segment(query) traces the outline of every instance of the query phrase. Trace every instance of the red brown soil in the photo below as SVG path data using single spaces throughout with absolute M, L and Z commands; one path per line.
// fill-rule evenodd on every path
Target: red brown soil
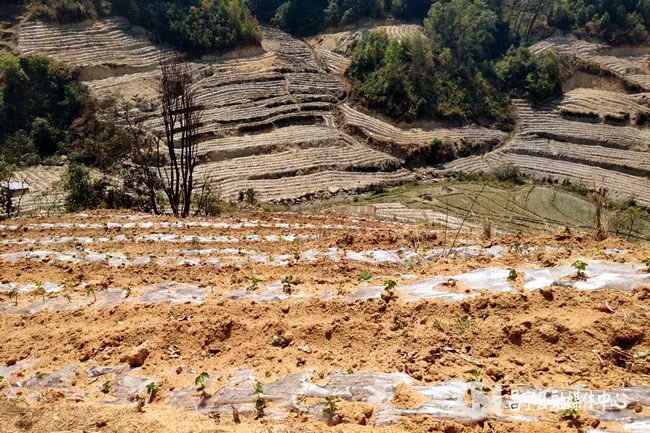
M 72 282 L 93 280 L 118 287 L 133 287 L 133 297 L 143 285 L 169 280 L 216 287 L 203 305 L 144 305 L 122 304 L 106 310 L 87 308 L 72 312 L 25 315 L 0 314 L 0 365 L 38 357 L 38 371 L 48 371 L 89 359 L 108 365 L 119 364 L 123 355 L 144 342 L 151 352 L 142 368 L 142 374 L 162 378 L 160 397 L 139 414 L 130 406 L 113 407 L 98 403 L 98 396 L 75 402 L 46 394 L 37 402 L 0 398 L 0 432 L 96 431 L 101 432 L 252 432 L 262 431 L 283 432 L 370 432 L 514 432 L 576 431 L 558 417 L 556 424 L 487 422 L 472 427 L 420 417 L 402 420 L 398 425 L 380 428 L 355 424 L 355 416 L 368 408 L 343 406 L 351 421 L 333 428 L 295 413 L 283 423 L 245 418 L 242 424 L 179 410 L 162 404 L 167 391 L 192 385 L 195 375 L 185 372 L 189 365 L 197 371 L 217 371 L 244 366 L 251 367 L 262 382 L 314 368 L 316 380 L 333 371 L 405 372 L 425 384 L 455 379 L 472 380 L 471 371 L 480 370 L 487 386 L 526 383 L 542 387 L 567 387 L 579 383 L 593 389 L 611 389 L 631 385 L 650 385 L 650 359 L 634 359 L 634 353 L 650 350 L 650 287 L 627 292 L 579 292 L 565 287 L 540 292 L 484 293 L 479 297 L 454 304 L 436 299 L 411 303 L 372 301 L 313 300 L 270 303 L 222 300 L 215 295 L 233 289 L 233 282 L 255 275 L 267 282 L 280 280 L 289 273 L 300 279 L 300 288 L 312 291 L 335 288 L 342 282 L 351 289 L 363 269 L 372 272 L 377 282 L 409 272 L 424 276 L 456 273 L 489 266 L 514 267 L 540 263 L 569 263 L 576 257 L 605 259 L 604 247 L 627 248 L 630 252 L 615 259 L 633 264 L 650 255 L 649 247 L 612 239 L 599 243 L 585 237 L 570 236 L 559 241 L 554 237 L 526 238 L 525 243 L 566 247 L 570 251 L 523 258 L 510 252 L 502 258 L 443 259 L 407 270 L 397 265 L 375 265 L 322 261 L 312 264 L 297 263 L 288 268 L 253 263 L 242 270 L 149 266 L 116 270 L 103 264 L 69 265 L 30 262 L 0 263 L 2 280 L 31 283 L 35 281 Z M 412 246 L 414 227 L 371 222 L 359 223 L 369 231 L 353 232 L 352 239 L 343 229 L 326 232 L 323 240 L 300 243 L 299 250 L 337 246 L 357 250 Z M 145 252 L 161 256 L 176 248 L 197 248 L 193 246 L 160 243 L 139 244 L 115 243 L 89 246 L 96 251 Z M 288 222 L 342 223 L 329 216 L 317 219 L 288 214 L 276 215 L 260 214 L 246 217 L 268 220 L 277 216 Z M 277 242 L 251 246 L 275 254 L 291 251 L 292 244 Z M 240 236 L 245 230 L 190 229 L 186 233 Z M 57 233 L 38 230 L 2 234 L 5 238 L 40 237 Z M 417 407 L 419 398 L 404 386 L 404 397 L 395 402 L 404 407 Z M 290 341 L 286 348 L 272 346 L 273 335 L 280 330 Z M 115 214 L 95 214 L 82 222 L 115 220 Z M 28 250 L 29 246 L 1 246 L 0 253 Z M 23 221 L 28 223 L 68 221 L 71 217 L 52 218 Z M 429 238 L 416 246 L 438 248 L 439 241 Z M 102 235 L 102 231 L 77 230 L 74 235 Z M 514 236 L 495 240 L 494 244 L 512 245 Z M 126 233 L 175 232 L 180 230 L 133 230 Z M 23 380 L 35 373 L 36 367 L 20 372 Z M 69 250 L 71 245 L 46 246 L 47 249 Z M 84 296 L 80 289 L 73 289 L 73 296 Z M 308 344 L 311 353 L 298 349 Z M 289 229 L 284 231 L 299 234 L 300 229 Z M 232 246 L 211 245 L 207 248 L 223 248 Z

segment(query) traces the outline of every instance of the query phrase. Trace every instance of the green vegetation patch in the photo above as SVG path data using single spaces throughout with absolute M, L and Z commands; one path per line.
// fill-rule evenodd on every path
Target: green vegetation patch
M 83 89 L 77 81 L 72 68 L 43 56 L 36 55 L 19 58 L 7 53 L 0 54 L 0 143 L 4 143 L 0 151 L 0 157 L 10 163 L 23 166 L 35 164 L 46 158 L 54 155 L 65 142 L 68 131 L 82 110 L 85 94 Z
M 514 41 L 514 37 L 504 30 L 503 18 L 481 0 L 453 0 L 445 3 L 435 2 L 424 22 L 425 35 L 397 40 L 376 32 L 370 33 L 353 49 L 351 65 L 348 73 L 353 82 L 355 95 L 367 105 L 394 117 L 414 120 L 419 118 L 436 117 L 454 120 L 495 123 L 499 126 L 508 129 L 514 122 L 508 98 L 514 94 L 528 97 L 536 102 L 561 95 L 562 67 L 559 56 L 551 52 L 540 57 L 533 56 L 527 48 L 514 46 L 505 52 L 503 48 Z

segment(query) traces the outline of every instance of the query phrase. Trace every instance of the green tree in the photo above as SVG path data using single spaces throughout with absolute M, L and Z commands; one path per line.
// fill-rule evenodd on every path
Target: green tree
M 521 96 L 527 96 L 534 101 L 540 101 L 561 94 L 562 90 L 562 65 L 559 56 L 552 50 L 546 52 L 539 56 L 534 56 L 527 47 L 511 47 L 506 55 L 494 65 L 494 70 L 499 86 L 506 91 L 515 93 Z
M 498 17 L 483 0 L 452 0 L 448 3 L 438 2 L 434 3 L 424 23 L 426 32 L 432 42 L 435 52 L 440 53 L 446 49 L 451 50 L 451 55 L 463 62 L 473 62 L 483 60 L 494 56 L 496 26 Z
M 59 139 L 59 134 L 57 130 L 51 126 L 47 119 L 40 117 L 36 117 L 31 124 L 31 138 L 34 144 L 36 151 L 41 155 L 51 155 L 55 153 L 58 147 Z
M 548 19 L 548 24 L 565 31 L 571 30 L 577 21 L 577 15 L 572 6 L 568 0 L 561 0 L 555 2 L 552 7 Z
M 87 167 L 81 164 L 73 162 L 69 164 L 67 171 L 62 178 L 64 188 L 67 193 L 65 203 L 66 210 L 70 212 L 75 212 L 83 210 L 98 208 L 101 204 L 102 190 L 100 182 L 93 180 Z
M 57 152 L 60 144 L 64 141 L 64 134 L 81 112 L 84 92 L 78 82 L 72 69 L 60 63 L 39 55 L 17 58 L 9 54 L 1 54 L 0 59 L 0 83 L 2 96 L 0 106 L 0 142 L 3 143 L 2 152 L 9 161 L 22 165 L 29 165 L 38 160 L 40 156 L 50 156 Z

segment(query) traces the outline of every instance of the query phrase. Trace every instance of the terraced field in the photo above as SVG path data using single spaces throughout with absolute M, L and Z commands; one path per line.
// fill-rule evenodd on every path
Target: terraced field
M 347 50 L 365 31 L 385 31 L 397 38 L 419 33 L 420 27 L 408 25 L 389 25 L 322 35 L 304 42 L 276 29 L 265 28 L 261 50 L 249 50 L 224 59 L 204 58 L 191 63 L 198 82 L 198 101 L 205 106 L 199 153 L 198 181 L 218 183 L 222 197 L 230 200 L 252 187 L 261 201 L 292 203 L 311 198 L 323 198 L 373 189 L 380 185 L 400 184 L 424 177 L 459 172 L 489 172 L 505 164 L 516 164 L 522 172 L 535 178 L 580 183 L 588 187 L 606 185 L 612 198 L 633 199 L 644 205 L 650 204 L 650 134 L 646 126 L 650 102 L 642 84 L 647 74 L 647 50 L 616 51 L 605 46 L 567 38 L 551 38 L 532 47 L 536 53 L 552 48 L 576 61 L 581 71 L 597 73 L 622 84 L 604 89 L 579 87 L 568 92 L 562 100 L 538 108 L 515 100 L 520 122 L 511 136 L 501 131 L 476 126 L 400 128 L 356 107 L 347 99 L 344 72 L 348 65 Z M 37 22 L 25 24 L 20 30 L 19 46 L 24 53 L 41 52 L 77 65 L 91 90 L 98 96 L 142 97 L 151 104 L 145 113 L 153 130 L 162 128 L 155 104 L 158 61 L 171 50 L 151 44 L 143 33 L 119 18 L 101 22 L 58 26 Z M 477 154 L 436 168 L 421 166 L 434 140 L 441 140 L 453 148 Z
M 222 196 L 227 199 L 235 198 L 243 190 L 255 188 L 261 201 L 293 201 L 299 199 L 367 189 L 379 184 L 404 182 L 414 178 L 415 174 L 401 168 L 404 163 L 401 153 L 366 144 L 364 139 L 349 134 L 336 120 L 337 106 L 346 97 L 341 75 L 327 72 L 331 69 L 307 44 L 275 29 L 265 28 L 261 52 L 245 54 L 235 60 L 203 59 L 191 64 L 197 79 L 197 101 L 206 107 L 201 132 L 203 139 L 199 150 L 200 166 L 197 170 L 199 182 L 218 182 Z M 25 53 L 41 52 L 79 67 L 83 78 L 97 97 L 116 96 L 154 101 L 156 96 L 157 65 L 161 58 L 171 53 L 168 49 L 152 45 L 141 32 L 120 19 L 110 19 L 103 22 L 56 26 L 40 22 L 27 23 L 20 29 L 20 48 Z M 144 114 L 150 118 L 148 125 L 155 130 L 163 127 L 154 107 Z M 330 60 L 335 63 L 342 59 L 333 54 Z M 456 135 L 463 137 L 466 131 L 460 130 Z M 473 140 L 476 134 L 468 132 Z
M 650 73 L 647 62 L 650 58 L 650 54 L 646 48 L 642 47 L 632 52 L 624 52 L 625 49 L 616 49 L 605 45 L 588 42 L 573 38 L 561 37 L 553 37 L 531 46 L 532 53 L 540 53 L 548 49 L 552 49 L 563 55 L 571 56 L 582 67 L 607 74 L 622 81 L 631 88 L 638 91 L 650 91 Z
M 378 146 L 390 149 L 394 152 L 401 153 L 407 156 L 423 152 L 428 152 L 433 141 L 437 139 L 457 150 L 463 148 L 478 149 L 489 149 L 502 143 L 508 135 L 501 131 L 479 127 L 437 128 L 432 128 L 428 130 L 418 129 L 401 129 L 381 120 L 362 113 L 347 104 L 341 104 L 340 111 L 344 125 L 349 129 L 355 132 L 367 141 L 373 142 Z
M 27 183 L 30 189 L 22 196 L 14 200 L 14 205 L 18 207 L 22 213 L 29 213 L 37 210 L 46 213 L 55 213 L 61 210 L 65 197 L 65 193 L 60 185 L 61 177 L 65 171 L 65 168 L 61 166 L 36 166 L 21 170 L 14 174 L 14 179 L 18 181 Z
M 534 108 L 523 101 L 516 101 L 520 122 L 519 130 L 507 144 L 485 155 L 454 161 L 446 166 L 449 171 L 490 172 L 506 164 L 512 164 L 531 177 L 561 181 L 567 180 L 594 189 L 604 185 L 612 197 L 622 200 L 630 198 L 647 207 L 650 202 L 650 131 L 625 122 L 615 123 L 605 121 L 607 114 L 601 120 L 599 112 L 587 118 L 568 113 L 579 99 L 583 105 L 605 95 L 622 103 L 633 99 L 643 101 L 643 95 L 615 97 L 605 92 L 582 89 L 568 94 L 560 104 Z M 634 105 L 628 105 L 631 114 L 623 117 L 630 121 Z M 609 110 L 610 106 L 602 104 L 600 110 Z
M 0 431 L 14 431 L 29 423 L 32 433 L 102 427 L 101 431 L 201 431 L 217 427 L 220 431 L 247 432 L 281 428 L 323 432 L 327 423 L 355 431 L 413 432 L 484 431 L 519 433 L 571 428 L 560 412 L 578 398 L 582 421 L 599 424 L 609 432 L 644 431 L 650 419 L 648 335 L 650 276 L 638 262 L 650 253 L 646 246 L 613 239 L 599 244 L 564 233 L 561 237 L 496 237 L 490 246 L 480 244 L 467 233 L 455 245 L 422 226 L 380 222 L 343 215 L 256 214 L 224 218 L 180 221 L 137 214 L 96 213 L 11 221 L 0 226 L 0 377 Z M 589 263 L 584 277 L 577 278 L 570 264 L 578 258 Z M 335 402 L 330 412 L 322 411 L 328 399 Z
M 644 126 L 650 117 L 650 93 L 629 94 L 602 90 L 581 88 L 567 93 L 560 107 L 562 115 L 569 117 L 573 116 L 595 122 L 603 122 L 615 124 L 628 124 Z
M 523 101 L 515 101 L 519 122 L 516 133 L 506 144 L 487 154 L 454 161 L 446 166 L 450 172 L 490 172 L 505 164 L 514 164 L 524 173 L 534 178 L 568 181 L 591 188 L 606 187 L 612 197 L 619 199 L 633 199 L 646 207 L 650 202 L 650 133 L 646 126 L 649 106 L 646 82 L 650 78 L 647 61 L 650 56 L 647 51 L 638 49 L 625 53 L 606 46 L 568 38 L 552 38 L 532 46 L 533 52 L 539 53 L 549 49 L 554 49 L 576 63 L 579 69 L 594 75 L 592 82 L 605 88 L 579 87 L 567 92 L 561 101 L 534 108 Z M 622 85 L 604 84 L 606 80 L 618 80 Z

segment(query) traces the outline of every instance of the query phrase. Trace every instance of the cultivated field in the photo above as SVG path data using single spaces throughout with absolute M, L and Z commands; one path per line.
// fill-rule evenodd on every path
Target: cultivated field
M 323 431 L 342 422 L 334 431 L 439 432 L 534 432 L 575 430 L 560 412 L 579 403 L 580 422 L 609 432 L 646 431 L 650 417 L 649 359 L 650 275 L 639 262 L 650 254 L 646 246 L 613 239 L 600 243 L 564 232 L 543 238 L 500 236 L 485 244 L 464 233 L 455 245 L 424 226 L 379 222 L 342 215 L 256 214 L 218 219 L 180 221 L 137 214 L 97 213 L 11 221 L 0 226 L 0 376 L 0 431 L 215 431 Z M 578 260 L 587 262 L 584 278 L 570 265 Z M 334 401 L 333 414 L 323 411 L 328 400 Z
M 343 209 L 354 214 L 380 218 L 384 220 L 415 223 L 424 223 L 439 231 L 447 228 L 447 236 L 454 236 L 458 228 L 462 226 L 464 232 L 477 237 L 481 236 L 487 223 L 494 232 L 553 233 L 566 227 L 592 236 L 595 230 L 595 204 L 580 194 L 553 187 L 527 184 L 519 185 L 465 181 L 444 182 L 436 181 L 423 181 L 415 184 L 410 184 L 393 188 L 367 196 L 353 204 L 329 203 L 327 209 Z M 634 240 L 650 240 L 650 222 L 640 217 L 630 224 L 622 221 L 616 209 L 604 209 L 603 218 L 610 233 Z

